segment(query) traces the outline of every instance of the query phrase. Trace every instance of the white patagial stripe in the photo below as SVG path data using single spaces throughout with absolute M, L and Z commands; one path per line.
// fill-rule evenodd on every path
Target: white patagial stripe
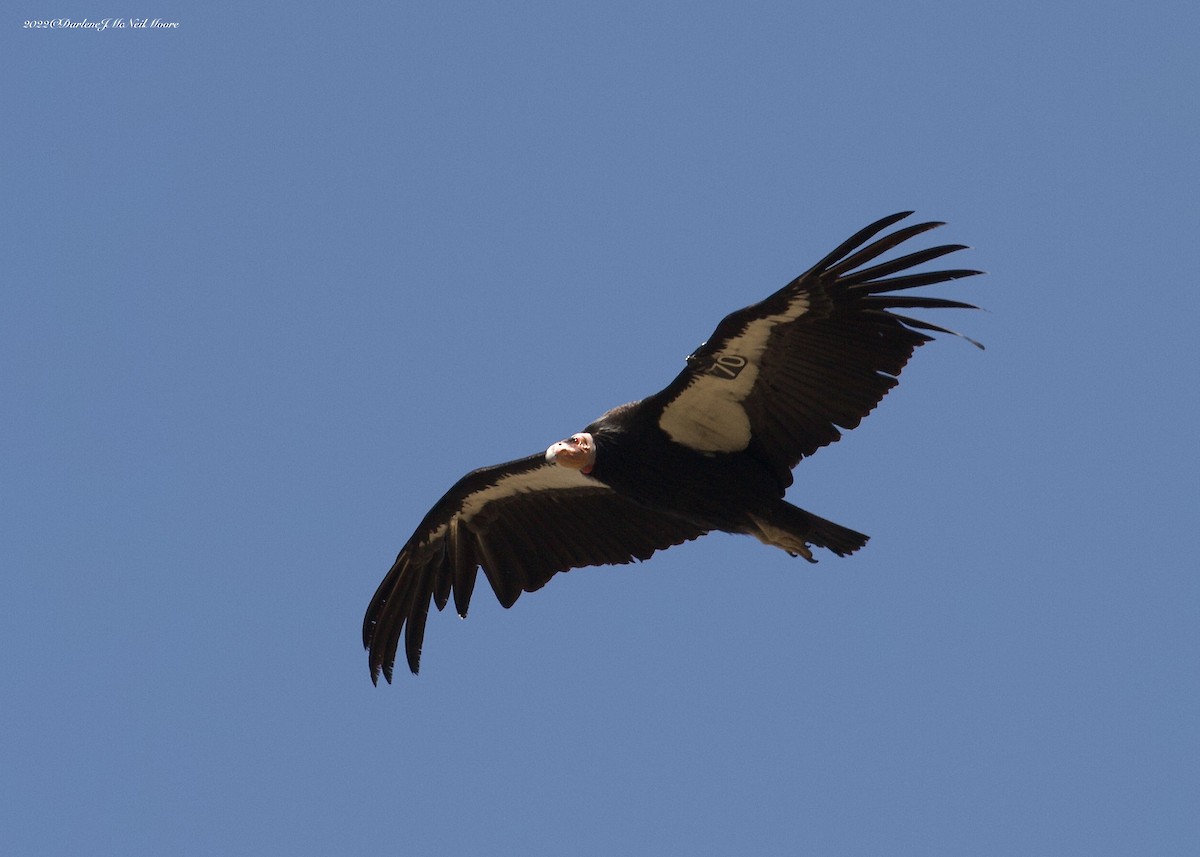
M 463 523 L 469 524 L 471 519 L 482 511 L 490 502 L 524 493 L 553 490 L 576 490 L 611 491 L 609 487 L 585 476 L 578 471 L 547 463 L 533 469 L 503 476 L 494 484 L 468 495 L 456 515 Z M 423 543 L 437 542 L 448 530 L 448 524 L 440 524 Z
M 751 439 L 750 421 L 742 403 L 753 389 L 759 375 L 759 362 L 774 326 L 796 320 L 809 309 L 808 294 L 800 293 L 792 297 L 784 312 L 754 320 L 745 326 L 742 332 L 723 343 L 716 354 L 714 368 L 695 377 L 682 392 L 665 407 L 658 423 L 673 441 L 703 452 L 736 452 L 746 449 Z M 722 367 L 741 367 L 734 376 Z

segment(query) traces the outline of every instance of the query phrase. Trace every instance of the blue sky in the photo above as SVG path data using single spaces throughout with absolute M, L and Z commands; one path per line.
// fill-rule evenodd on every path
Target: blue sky
M 2 507 L 0 661 L 5 853 L 116 855 L 410 853 L 483 854 L 1184 855 L 1200 850 L 1200 621 L 1196 238 L 1200 228 L 1195 4 L 864 3 L 292 4 L 273 12 L 224 3 L 140 7 L 10 4 L 0 23 L 0 91 Z M 430 617 L 421 677 L 372 688 L 359 638 L 363 609 L 391 560 L 429 506 L 466 470 L 540 450 L 612 406 L 661 389 L 725 313 L 766 296 L 868 221 L 905 208 L 949 223 L 936 237 L 973 246 L 960 260 L 990 274 L 935 290 L 988 308 L 935 318 L 987 343 L 985 353 L 946 338 L 920 351 L 897 389 L 861 427 L 799 468 L 791 501 L 873 536 L 860 554 L 811 566 L 743 537 L 713 535 L 633 567 L 573 571 L 504 612 L 481 583 L 469 619 Z M 136 14 L 180 22 L 176 31 L 24 29 L 24 19 Z

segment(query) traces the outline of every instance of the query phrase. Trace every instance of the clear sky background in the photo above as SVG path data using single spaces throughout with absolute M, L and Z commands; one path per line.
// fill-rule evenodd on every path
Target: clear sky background
M 412 854 L 1192 855 L 1200 852 L 1200 469 L 1197 456 L 1200 191 L 1200 15 L 1194 2 L 1100 3 L 290 3 L 269 12 L 231 3 L 93 4 L 8 3 L 0 20 L 0 401 L 2 405 L 0 852 L 13 855 Z M 373 688 L 359 639 L 363 609 L 394 556 L 430 505 L 466 470 L 538 451 L 614 405 L 660 390 L 725 313 L 766 296 L 870 220 L 905 208 L 950 223 L 935 238 L 974 246 L 954 260 L 990 273 L 929 291 L 988 308 L 925 314 L 986 342 L 987 352 L 946 337 L 919 352 L 896 390 L 860 428 L 798 469 L 791 501 L 873 536 L 860 554 L 811 566 L 745 537 L 713 535 L 632 566 L 571 572 L 504 612 L 481 580 L 469 620 L 431 616 L 421 676 Z M 24 29 L 26 19 L 137 14 L 180 22 L 177 31 Z

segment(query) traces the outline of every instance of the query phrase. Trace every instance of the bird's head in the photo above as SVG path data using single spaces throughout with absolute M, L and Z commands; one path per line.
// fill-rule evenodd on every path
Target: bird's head
M 572 469 L 579 470 L 585 475 L 591 473 L 596 461 L 596 449 L 593 437 L 590 433 L 582 432 L 573 435 L 569 438 L 552 444 L 546 451 L 546 458 L 547 462 Z

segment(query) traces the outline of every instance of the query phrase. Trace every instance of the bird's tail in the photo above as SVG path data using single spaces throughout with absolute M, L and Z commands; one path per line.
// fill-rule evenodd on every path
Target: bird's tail
M 781 500 L 766 517 L 750 514 L 754 527 L 750 533 L 763 542 L 780 548 L 793 555 L 802 556 L 811 562 L 815 562 L 809 547 L 814 546 L 827 549 L 839 556 L 849 555 L 865 545 L 869 537 L 856 531 L 815 515 Z

